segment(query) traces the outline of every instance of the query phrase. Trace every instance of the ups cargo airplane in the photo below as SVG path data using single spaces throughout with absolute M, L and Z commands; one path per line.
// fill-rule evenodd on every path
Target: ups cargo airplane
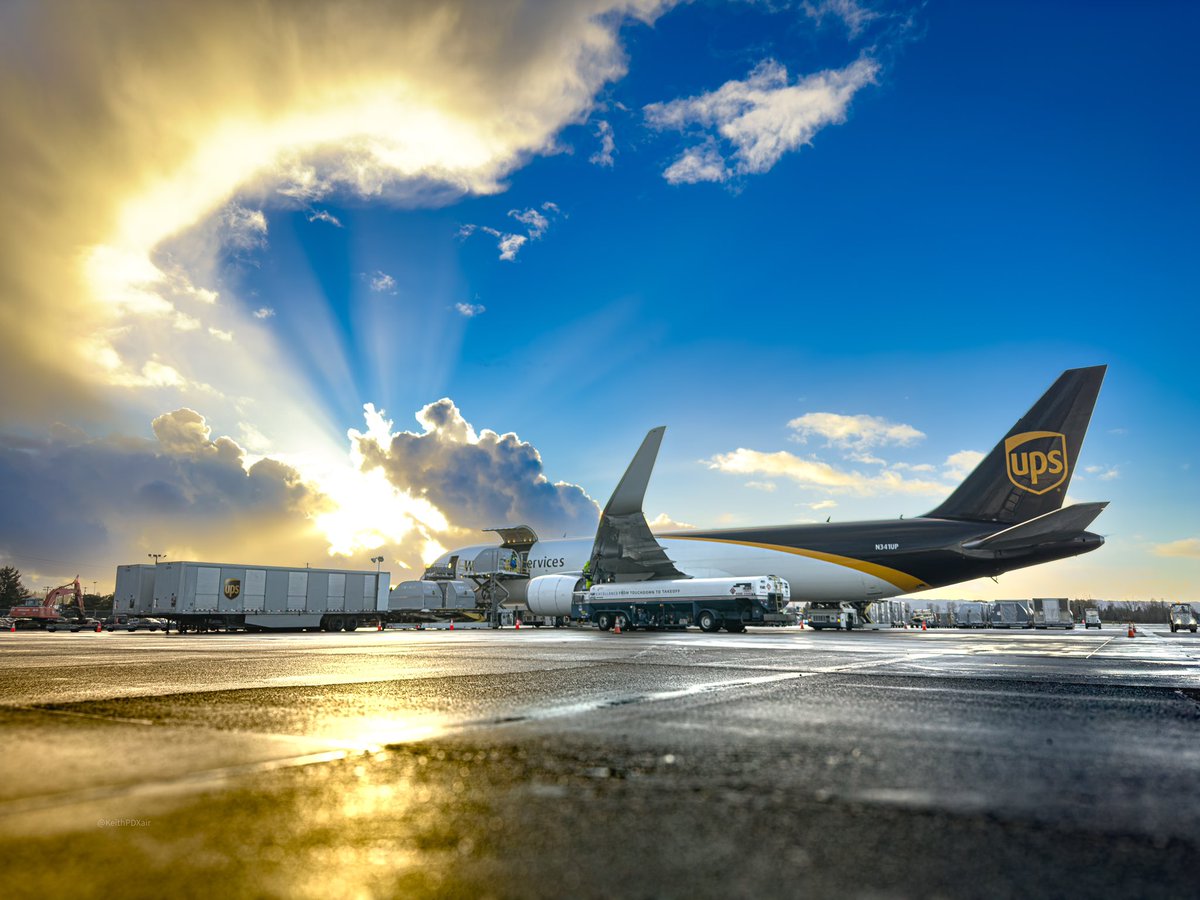
M 940 587 L 1086 553 L 1103 545 L 1103 537 L 1085 530 L 1107 505 L 1107 501 L 1062 506 L 1106 369 L 1100 366 L 1066 370 L 942 504 L 920 517 L 843 523 L 804 524 L 651 534 L 641 506 L 665 428 L 651 429 L 604 509 L 595 537 L 540 541 L 528 526 L 497 527 L 510 569 L 529 573 L 529 582 L 515 579 L 507 583 L 511 601 L 524 601 L 538 577 L 584 574 L 595 582 L 742 576 L 773 574 L 789 580 L 792 601 L 851 603 L 862 612 L 874 600 Z M 496 558 L 495 542 L 457 549 L 441 556 L 426 573 L 443 577 L 471 576 L 475 558 Z

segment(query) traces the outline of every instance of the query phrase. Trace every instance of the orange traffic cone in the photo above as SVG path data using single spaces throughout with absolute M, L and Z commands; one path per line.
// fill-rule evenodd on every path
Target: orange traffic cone
M 1129 623 L 1128 626 L 1127 636 L 1130 638 L 1134 638 L 1136 635 L 1136 628 L 1133 623 Z
M 922 620 L 922 631 L 927 631 L 927 624 L 926 620 Z
M 454 630 L 454 621 L 455 620 L 451 619 L 449 625 L 449 630 L 452 631 Z
M 102 629 L 101 625 L 98 622 L 95 626 L 95 632 L 97 633 L 101 633 Z
M 382 619 L 378 621 L 378 626 L 377 630 L 380 631 L 384 631 Z
M 617 618 L 614 623 L 613 632 L 615 634 L 621 634 L 621 622 L 620 618 Z
M 518 617 L 514 619 L 515 625 L 515 630 L 519 630 L 521 626 L 521 621 Z

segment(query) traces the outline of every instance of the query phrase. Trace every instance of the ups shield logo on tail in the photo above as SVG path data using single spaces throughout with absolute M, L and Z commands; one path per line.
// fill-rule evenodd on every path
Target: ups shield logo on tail
M 230 600 L 236 599 L 240 595 L 241 589 L 241 584 L 240 579 L 234 578 L 230 578 L 225 581 L 223 593 Z
M 1069 474 L 1065 437 L 1062 433 L 1039 431 L 1014 435 L 1005 439 L 1005 453 L 1007 472 L 1010 481 L 1018 488 L 1037 495 L 1044 494 L 1062 484 Z

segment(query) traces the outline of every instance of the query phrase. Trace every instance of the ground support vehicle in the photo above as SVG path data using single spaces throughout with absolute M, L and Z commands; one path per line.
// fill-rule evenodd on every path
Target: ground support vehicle
M 1090 608 L 1085 610 L 1084 617 L 1085 630 L 1095 626 L 1098 630 L 1102 628 L 1102 624 L 1098 610 Z
M 604 630 L 681 629 L 694 625 L 709 633 L 723 629 L 731 633 L 743 632 L 748 625 L 778 624 L 787 621 L 783 609 L 790 598 L 790 586 L 786 580 L 774 575 L 715 578 L 670 579 L 618 582 L 590 585 L 581 577 L 574 575 L 546 575 L 530 580 L 526 599 L 529 610 L 536 615 L 555 617 L 566 615 Z
M 808 625 L 815 630 L 832 629 L 850 631 L 856 628 L 861 628 L 867 623 L 867 619 L 853 603 L 844 602 L 818 602 L 810 603 L 808 615 Z
M 1185 629 L 1193 633 L 1197 632 L 1198 623 L 1193 607 L 1189 604 L 1172 604 L 1170 611 L 1170 626 L 1172 633 Z
M 679 579 L 595 585 L 584 591 L 576 607 L 575 617 L 594 624 L 604 631 L 617 628 L 621 630 L 683 628 L 693 624 L 709 634 L 723 629 L 731 633 L 742 633 L 748 625 L 780 624 L 787 620 L 782 610 L 790 599 L 790 587 L 787 581 L 775 575 L 732 578 Z

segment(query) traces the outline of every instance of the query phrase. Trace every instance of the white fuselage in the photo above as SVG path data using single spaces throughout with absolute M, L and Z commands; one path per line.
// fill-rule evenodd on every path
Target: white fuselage
M 905 593 L 902 589 L 889 582 L 846 565 L 779 550 L 706 540 L 659 538 L 659 542 L 676 567 L 687 576 L 698 578 L 734 577 L 771 574 L 780 576 L 789 582 L 792 601 L 857 601 L 883 599 Z M 528 552 L 528 573 L 532 579 L 542 575 L 581 573 L 594 547 L 591 537 L 537 541 Z M 472 561 L 479 552 L 496 544 L 481 544 L 448 552 L 435 561 L 435 565 L 448 566 L 452 557 L 456 557 L 455 577 L 470 575 Z

